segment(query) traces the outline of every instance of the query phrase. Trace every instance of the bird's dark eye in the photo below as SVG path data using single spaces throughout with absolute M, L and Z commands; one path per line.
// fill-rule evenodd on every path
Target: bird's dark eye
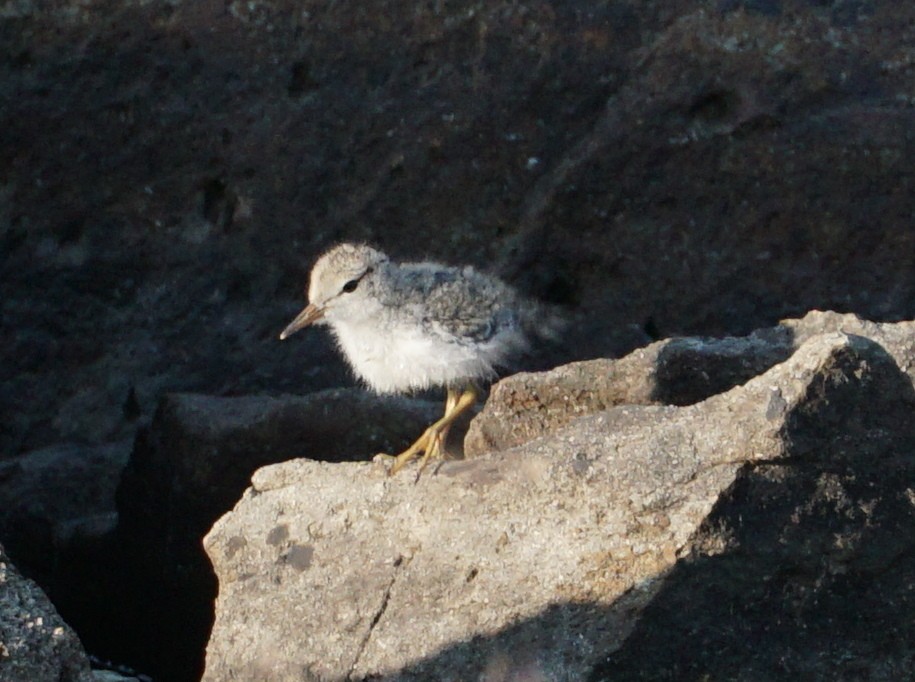
M 370 267 L 357 278 L 349 281 L 342 287 L 342 293 L 351 293 L 356 290 L 361 280 L 368 275 L 374 271 L 374 268 Z

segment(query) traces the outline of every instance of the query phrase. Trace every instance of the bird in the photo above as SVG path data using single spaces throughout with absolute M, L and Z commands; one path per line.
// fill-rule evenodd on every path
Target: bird
M 431 459 L 444 457 L 445 440 L 452 423 L 473 406 L 481 392 L 478 381 L 495 379 L 498 368 L 529 349 L 531 330 L 544 331 L 548 325 L 535 304 L 496 277 L 478 271 L 471 266 L 449 266 L 434 262 L 394 262 L 380 250 L 366 244 L 340 243 L 322 254 L 315 262 L 309 276 L 306 307 L 280 332 L 281 341 L 309 325 L 328 325 L 340 351 L 356 375 L 378 394 L 407 393 L 443 386 L 446 391 L 444 415 L 426 429 L 410 447 L 394 457 L 390 471 L 393 475 L 421 454 L 418 476 Z

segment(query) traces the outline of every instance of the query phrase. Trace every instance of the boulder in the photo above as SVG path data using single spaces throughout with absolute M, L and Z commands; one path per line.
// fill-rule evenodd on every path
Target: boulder
M 0 540 L 22 573 L 40 585 L 69 624 L 80 633 L 84 643 L 96 654 L 118 655 L 111 647 L 122 633 L 120 607 L 124 602 L 119 590 L 124 575 L 114 531 L 117 525 L 115 491 L 130 453 L 131 442 L 120 442 L 101 446 L 65 445 L 42 449 L 0 462 Z
M 464 443 L 464 456 L 473 457 L 485 452 L 513 447 L 556 429 L 577 418 L 623 404 L 650 405 L 654 404 L 689 405 L 741 384 L 787 358 L 808 339 L 818 334 L 837 332 L 866 336 L 883 346 L 893 357 L 902 370 L 915 380 L 915 322 L 875 323 L 851 314 L 811 311 L 804 318 L 783 320 L 778 326 L 758 330 L 745 337 L 707 338 L 689 337 L 666 339 L 637 350 L 618 360 L 600 359 L 564 365 L 548 372 L 514 374 L 495 384 L 483 409 L 471 422 Z
M 60 582 L 66 579 L 64 567 L 83 544 L 96 542 L 117 526 L 115 491 L 130 453 L 131 442 L 122 442 L 101 446 L 62 445 L 31 452 L 0 462 L 0 540 L 23 571 L 53 591 Z
M 381 451 L 396 452 L 405 447 L 443 410 L 441 404 L 397 397 L 378 397 L 364 391 L 350 389 L 318 392 L 305 396 L 254 396 L 226 398 L 177 393 L 164 397 L 149 428 L 139 436 L 118 491 L 119 525 L 117 531 L 116 555 L 125 580 L 120 591 L 121 659 L 170 681 L 199 680 L 204 648 L 212 622 L 216 580 L 200 542 L 215 520 L 231 508 L 249 484 L 252 473 L 264 465 L 303 456 L 327 460 L 366 459 Z
M 885 577 L 915 548 L 910 486 L 915 467 L 915 401 L 911 381 L 882 347 L 864 337 L 832 333 L 813 336 L 785 361 L 739 387 L 690 406 L 622 405 L 584 416 L 523 445 L 465 461 L 444 463 L 417 480 L 408 475 L 388 477 L 381 463 L 323 463 L 301 459 L 260 469 L 235 509 L 216 523 L 203 542 L 219 580 L 216 620 L 207 650 L 205 681 L 371 679 L 402 680 L 577 680 L 612 673 L 614 650 L 622 657 L 641 614 L 686 607 L 687 587 L 701 578 L 704 565 L 726 560 L 731 571 L 760 576 L 753 552 L 761 552 L 784 590 L 781 605 L 788 609 L 795 594 L 807 604 L 847 601 L 843 615 L 872 602 L 866 579 L 875 573 Z M 867 651 L 869 643 L 847 642 L 808 669 L 827 678 L 860 669 L 861 657 L 843 658 L 843 653 Z M 812 609 L 799 610 L 793 626 L 810 630 L 808 649 L 823 645 L 837 612 Z M 912 647 L 901 643 L 872 659 L 869 670 L 897 669 Z M 784 639 L 754 641 L 760 659 L 777 666 Z M 880 599 L 908 600 L 905 578 L 889 579 Z M 760 606 L 729 585 L 721 589 L 744 608 Z M 655 646 L 664 647 L 660 616 L 646 638 Z M 820 573 L 792 574 L 797 565 L 816 565 Z M 735 648 L 728 663 L 740 671 L 740 654 Z M 656 653 L 642 649 L 639 662 Z M 639 668 L 633 650 L 630 669 Z M 764 610 L 753 623 L 765 624 Z
M 0 545 L 0 682 L 93 682 L 88 659 L 77 636 L 62 619 L 44 593 L 34 582 L 23 577 L 11 562 L 4 548 Z

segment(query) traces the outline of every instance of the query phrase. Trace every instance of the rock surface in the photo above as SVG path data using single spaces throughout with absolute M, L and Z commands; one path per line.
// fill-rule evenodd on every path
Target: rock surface
M 216 620 L 208 649 L 205 680 L 398 679 L 527 679 L 578 680 L 601 673 L 600 663 L 625 644 L 639 614 L 655 607 L 685 563 L 725 556 L 736 563 L 748 529 L 767 529 L 770 510 L 752 503 L 777 499 L 779 513 L 799 516 L 784 547 L 768 564 L 783 571 L 824 551 L 823 571 L 890 570 L 893 558 L 914 548 L 910 481 L 915 468 L 915 395 L 910 381 L 884 349 L 864 337 L 834 333 L 812 336 L 788 360 L 742 386 L 692 406 L 620 406 L 580 418 L 523 446 L 462 462 L 447 462 L 415 484 L 411 476 L 387 477 L 380 464 L 330 464 L 299 460 L 260 469 L 236 509 L 217 523 L 204 542 L 220 581 Z M 782 577 L 787 588 L 805 589 L 807 599 L 839 599 L 831 581 L 821 587 Z M 904 531 L 889 554 L 867 542 L 869 535 Z M 804 534 L 809 518 L 842 533 L 839 538 L 823 531 L 808 545 Z M 850 671 L 839 656 L 812 667 L 814 674 Z M 866 480 L 880 483 L 870 499 L 853 482 L 867 470 Z M 778 657 L 779 640 L 762 640 L 760 657 Z M 806 615 L 821 634 L 829 630 L 812 612 Z M 895 663 L 885 656 L 873 661 L 872 671 Z
M 0 682 L 93 682 L 88 660 L 77 636 L 60 617 L 47 597 L 35 583 L 23 577 L 11 563 L 4 549 L 0 545 Z
M 7 552 L 12 556 L 21 570 L 53 592 L 60 583 L 69 580 L 67 572 L 74 569 L 71 562 L 81 546 L 96 542 L 116 526 L 115 492 L 130 453 L 131 443 L 123 442 L 104 446 L 91 447 L 68 445 L 45 449 L 0 462 L 0 534 Z
M 131 450 L 130 441 L 100 446 L 65 445 L 32 452 L 0 463 L 0 539 L 19 570 L 42 587 L 64 619 L 79 632 L 84 643 L 94 651 L 116 655 L 111 643 L 117 642 L 123 631 L 119 624 L 130 615 L 122 613 L 124 595 L 119 589 L 124 579 L 122 548 L 114 533 L 118 520 L 114 495 Z
M 118 492 L 119 524 L 113 551 L 123 572 L 121 618 L 115 621 L 121 632 L 108 632 L 110 641 L 121 637 L 133 665 L 170 681 L 199 679 L 206 638 L 212 622 L 216 580 L 200 542 L 215 520 L 231 508 L 248 485 L 253 472 L 262 466 L 296 457 L 308 457 L 331 460 L 368 459 L 378 452 L 400 452 L 441 414 L 441 404 L 393 397 L 381 398 L 360 390 L 330 390 L 303 396 L 221 398 L 184 394 L 165 396 L 149 429 L 138 439 Z
M 464 444 L 464 456 L 472 457 L 488 451 L 505 449 L 531 440 L 564 425 L 577 418 L 623 404 L 646 405 L 685 405 L 694 403 L 743 383 L 789 357 L 806 340 L 818 334 L 837 332 L 866 336 L 886 349 L 904 372 L 915 381 L 915 322 L 873 323 L 852 314 L 812 311 L 803 318 L 784 320 L 776 327 L 760 329 L 745 337 L 667 339 L 637 350 L 618 360 L 601 359 L 570 364 L 543 373 L 518 373 L 499 382 L 493 387 L 484 408 L 471 422 Z
M 879 389 L 883 395 L 855 394 L 854 379 L 836 392 L 842 373 L 834 370 L 825 383 L 809 387 L 824 409 L 819 439 L 799 436 L 815 415 L 808 410 L 799 412 L 785 435 L 802 460 L 767 461 L 752 468 L 723 496 L 637 623 L 626 643 L 595 670 L 589 681 L 733 679 L 738 680 L 902 680 L 915 676 L 915 617 L 915 443 L 912 436 L 913 323 L 883 326 L 826 313 L 808 317 L 797 327 L 802 338 L 841 321 L 842 326 L 878 337 L 909 375 Z

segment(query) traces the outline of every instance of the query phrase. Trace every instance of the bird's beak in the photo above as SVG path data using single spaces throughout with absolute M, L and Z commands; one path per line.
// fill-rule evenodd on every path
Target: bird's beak
M 324 309 L 313 304 L 308 304 L 304 309 L 281 333 L 279 337 L 282 341 L 302 328 L 308 326 L 321 318 L 324 314 Z

